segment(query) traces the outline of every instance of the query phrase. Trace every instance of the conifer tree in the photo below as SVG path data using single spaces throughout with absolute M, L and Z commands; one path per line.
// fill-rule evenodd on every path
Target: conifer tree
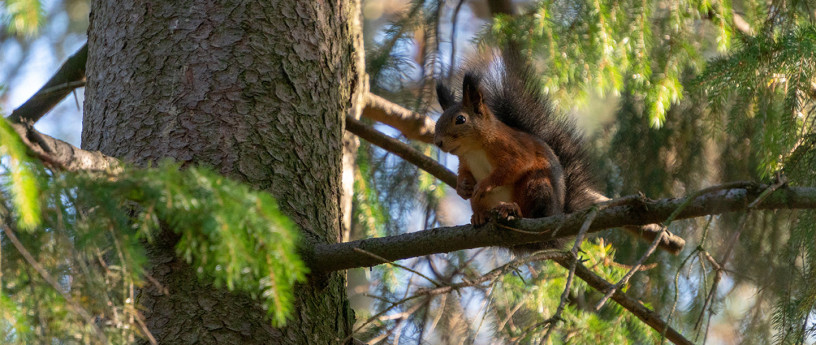
M 118 2 L 67 0 L 55 6 L 91 6 L 87 44 L 68 59 L 39 92 L 0 123 L 0 343 L 350 343 L 354 341 L 430 343 L 696 343 L 719 342 L 801 344 L 813 340 L 816 247 L 813 114 L 816 95 L 816 7 L 804 0 L 531 1 L 410 1 L 399 11 L 375 1 L 358 2 Z M 458 69 L 481 48 L 520 52 L 535 68 L 541 89 L 562 112 L 588 125 L 587 139 L 605 195 L 622 198 L 568 215 L 474 228 L 466 224 L 467 210 L 456 206 L 454 162 L 432 147 L 435 80 L 455 80 Z M 31 127 L 59 101 L 84 86 L 82 150 L 43 134 Z M 55 16 L 37 0 L 13 0 L 1 4 L 2 40 L 25 47 Z M 656 222 L 687 241 L 685 249 L 675 257 L 621 232 L 599 230 Z M 515 258 L 499 247 L 536 241 L 538 233 L 580 239 L 564 248 Z M 353 183 L 351 223 L 343 224 L 341 183 Z

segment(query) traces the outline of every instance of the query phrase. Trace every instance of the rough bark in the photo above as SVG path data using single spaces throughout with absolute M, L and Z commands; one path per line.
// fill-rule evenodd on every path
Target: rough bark
M 141 166 L 168 158 L 181 162 L 211 166 L 222 173 L 273 193 L 282 208 L 300 226 L 305 241 L 316 243 L 335 243 L 340 235 L 341 164 L 343 120 L 351 107 L 353 90 L 359 82 L 355 53 L 359 31 L 352 20 L 358 13 L 358 2 L 184 0 L 173 1 L 95 0 L 92 5 L 89 33 L 86 95 L 82 137 L 83 147 L 121 158 Z M 317 277 L 297 289 L 296 313 L 286 328 L 272 329 L 259 305 L 244 294 L 226 292 L 196 278 L 195 270 L 174 255 L 175 237 L 167 234 L 148 249 L 152 267 L 148 272 L 171 292 L 166 296 L 149 287 L 142 291 L 138 302 L 144 306 L 148 327 L 161 344 L 255 343 L 330 344 L 346 337 L 353 321 L 345 298 L 345 275 L 338 273 Z

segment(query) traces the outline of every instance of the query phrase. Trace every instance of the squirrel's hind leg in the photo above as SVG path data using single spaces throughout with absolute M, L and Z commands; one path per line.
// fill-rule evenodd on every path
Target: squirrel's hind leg
M 564 213 L 565 205 L 565 201 L 563 181 L 552 181 L 549 174 L 545 171 L 533 171 L 518 186 L 518 191 L 517 200 L 522 201 L 521 209 L 526 218 L 539 218 Z M 516 255 L 524 255 L 543 250 L 552 249 L 561 249 L 568 240 L 561 238 L 559 239 L 552 239 L 537 243 L 532 243 L 510 247 L 510 250 Z
M 563 181 L 553 181 L 546 171 L 535 171 L 530 173 L 528 177 L 518 190 L 521 192 L 517 197 L 520 203 L 523 214 L 528 218 L 539 218 L 559 214 L 563 214 L 565 210 L 565 199 Z
M 498 219 L 505 220 L 512 220 L 516 218 L 522 218 L 523 214 L 518 204 L 514 202 L 501 202 L 500 204 L 494 207 L 491 211 Z

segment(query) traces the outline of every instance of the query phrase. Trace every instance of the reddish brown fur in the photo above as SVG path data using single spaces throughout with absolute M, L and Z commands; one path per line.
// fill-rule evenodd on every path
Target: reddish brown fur
M 501 63 L 495 71 L 488 67 L 485 81 L 486 101 L 479 84 L 485 66 L 471 69 L 464 74 L 461 103 L 454 101 L 452 93 L 442 84 L 437 84 L 437 95 L 444 112 L 437 123 L 435 141 L 442 150 L 457 155 L 460 161 L 456 192 L 465 199 L 470 198 L 474 214 L 472 221 L 476 226 L 489 220 L 491 213 L 496 213 L 501 217 L 517 216 L 536 218 L 580 210 L 608 199 L 595 190 L 583 143 L 573 124 L 555 114 L 546 97 L 541 94 L 532 69 L 524 66 L 505 69 Z M 650 240 L 661 233 L 665 235 L 660 246 L 675 254 L 683 248 L 685 240 L 667 232 L 658 223 L 645 226 L 633 228 L 635 233 Z M 564 239 L 511 247 L 515 253 L 562 247 Z M 462 123 L 456 123 L 459 116 L 464 117 Z
M 470 198 L 473 213 L 472 224 L 479 225 L 486 223 L 493 211 L 505 219 L 511 216 L 526 217 L 540 217 L 564 213 L 564 181 L 563 172 L 557 157 L 546 143 L 528 133 L 511 128 L 496 118 L 484 103 L 477 83 L 466 79 L 463 88 L 463 100 L 461 104 L 449 105 L 437 124 L 435 139 L 437 145 L 443 150 L 460 157 L 457 193 L 465 199 Z

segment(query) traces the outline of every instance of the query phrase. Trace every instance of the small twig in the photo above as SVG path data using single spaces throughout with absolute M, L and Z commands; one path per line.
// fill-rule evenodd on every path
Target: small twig
M 701 252 L 704 258 L 712 265 L 715 270 L 721 270 L 722 268 L 718 262 L 706 251 L 703 251 Z
M 403 265 L 399 264 L 375 254 L 360 248 L 354 248 L 354 251 L 367 255 L 382 261 L 383 262 L 391 265 L 411 272 L 419 276 L 424 278 L 436 286 L 441 286 L 443 285 L 439 282 L 413 269 Z
M 664 235 L 664 233 L 660 233 L 655 238 L 647 250 L 640 258 L 632 268 L 628 271 L 626 275 L 615 284 L 601 299 L 596 305 L 595 308 L 596 311 L 600 310 L 603 306 L 613 294 L 627 284 L 630 278 L 639 270 L 642 265 L 654 252 L 658 246 Z
M 666 320 L 666 324 L 670 323 L 673 315 L 676 310 L 679 299 L 679 278 L 682 269 L 691 258 L 701 249 L 697 248 L 687 255 L 678 267 L 674 279 L 674 301 Z M 661 337 L 660 344 L 663 344 L 666 338 L 666 329 L 661 330 Z
M 81 109 L 78 99 L 77 93 L 75 88 L 74 90 L 71 91 L 74 99 L 75 101 L 75 105 L 77 109 L 77 111 L 80 111 Z
M 519 229 L 503 224 L 497 222 L 494 224 L 498 227 L 515 232 L 530 235 L 539 235 L 543 234 L 543 232 L 539 232 L 529 231 Z
M 598 211 L 597 207 L 590 208 L 590 210 L 575 240 L 575 242 L 570 252 L 570 255 L 573 260 L 569 270 L 564 290 L 560 298 L 559 304 L 554 315 L 550 318 L 553 322 L 549 324 L 547 331 L 541 341 L 542 345 L 547 340 L 554 329 L 557 322 L 561 320 L 561 315 L 566 305 L 566 301 L 569 295 L 576 268 L 578 264 L 578 250 L 579 250 L 584 237 L 593 221 L 597 215 Z
M 67 82 L 43 89 L 37 92 L 38 93 L 31 98 L 34 99 L 57 93 L 73 92 L 78 88 L 86 86 L 86 81 L 81 80 L 79 81 L 73 81 Z
M 57 291 L 65 300 L 68 305 L 78 314 L 85 319 L 89 326 L 93 328 L 95 334 L 101 343 L 108 344 L 107 338 L 102 330 L 98 326 L 94 320 L 93 316 L 78 304 L 72 297 L 62 290 L 57 282 L 36 260 L 18 239 L 12 230 L 4 223 L 0 224 L 8 238 L 28 263 L 39 273 L 41 277 Z
M 610 199 L 596 203 L 594 204 L 601 210 L 607 208 L 624 205 L 630 205 L 636 203 L 642 202 L 646 197 L 642 194 L 634 194 L 612 199 Z
M 674 343 L 680 345 L 692 345 L 694 344 L 673 328 L 669 326 L 667 322 L 662 320 L 657 313 L 647 308 L 640 302 L 617 290 L 611 299 L 630 312 L 647 325 L 658 332 L 665 332 L 665 337 Z M 612 284 L 599 276 L 581 264 L 577 263 L 575 274 L 593 288 L 598 291 L 605 291 L 611 288 Z M 571 267 L 578 259 L 565 256 L 561 258 L 556 258 L 553 260 L 563 267 Z
M 700 313 L 700 315 L 695 323 L 695 329 L 700 329 L 706 311 L 713 313 L 713 303 L 716 296 L 718 285 L 721 280 L 724 273 L 726 264 L 730 257 L 734 247 L 740 236 L 744 228 L 750 213 L 753 210 L 763 201 L 774 192 L 787 183 L 787 179 L 782 175 L 777 175 L 777 182 L 763 190 L 752 202 L 748 204 L 746 213 L 742 215 L 738 228 L 731 236 L 727 242 L 721 259 L 718 263 L 708 252 L 704 252 L 704 257 L 711 263 L 715 270 L 715 274 L 713 280 L 711 288 L 707 295 Z
M 514 307 L 506 312 L 506 316 L 505 317 L 502 321 L 498 323 L 496 329 L 500 330 L 504 329 L 505 326 L 511 319 L 521 307 L 527 304 L 527 300 L 522 299 L 521 302 L 517 303 Z
M 478 335 L 479 331 L 480 331 L 484 321 L 487 316 L 491 306 L 490 302 L 494 301 L 493 300 L 493 295 L 495 284 L 498 279 L 493 279 L 489 285 L 488 290 L 487 297 L 482 299 L 482 302 L 479 308 L 480 310 L 484 310 L 482 317 L 474 332 L 474 335 Z
M 605 265 L 607 265 L 624 269 L 632 269 L 633 266 L 624 264 L 609 260 L 606 260 L 609 262 L 604 262 Z M 650 263 L 652 264 L 643 265 L 637 270 L 641 272 L 651 270 L 657 267 L 659 263 Z
M 454 10 L 451 22 L 451 35 L 450 42 L 451 46 L 450 53 L 450 60 L 449 67 L 447 75 L 447 83 L 450 84 L 456 64 L 456 44 L 458 17 L 465 0 L 459 0 Z
M 394 308 L 400 305 L 409 301 L 417 298 L 423 296 L 415 294 L 409 297 L 404 298 L 398 301 L 394 302 L 388 307 L 376 314 L 372 316 L 351 332 L 347 337 L 342 340 L 341 344 L 346 344 L 354 335 L 374 321 Z
M 709 216 L 703 231 L 698 247 L 696 248 L 690 253 L 684 259 L 678 267 L 674 279 L 674 301 L 669 313 L 666 321 L 667 323 L 671 322 L 673 315 L 676 310 L 679 299 L 679 277 L 682 269 L 691 258 L 696 254 L 703 251 L 703 246 L 706 242 L 710 226 L 713 220 L 714 216 Z M 663 344 L 666 338 L 665 331 L 661 333 L 661 337 L 660 344 Z
M 159 292 L 164 295 L 169 295 L 169 290 L 165 287 L 157 280 L 151 275 L 146 272 L 142 273 L 149 282 L 154 285 Z
M 444 314 L 443 312 L 439 312 L 435 314 L 437 314 L 432 321 L 427 331 L 427 333 L 432 334 Z M 439 297 L 440 299 L 439 304 L 443 309 L 447 302 L 448 294 L 444 294 Z
M 744 213 L 743 218 L 737 231 L 734 232 L 726 243 L 726 248 L 725 248 L 722 260 L 715 267 L 716 269 L 711 288 L 701 309 L 700 315 L 695 323 L 695 329 L 699 329 L 706 311 L 712 312 L 711 308 L 712 308 L 714 299 L 717 291 L 718 285 L 722 278 L 724 272 L 724 268 L 736 243 L 740 236 L 747 219 L 748 213 Z M 710 256 L 706 251 L 705 255 L 708 261 L 714 258 L 708 259 Z
M 529 262 L 554 259 L 563 259 L 568 255 L 563 252 L 555 252 L 551 251 L 549 252 L 532 255 L 514 260 L 492 270 L 475 279 L 455 284 L 433 288 L 419 289 L 409 296 L 395 302 L 384 300 L 387 303 L 392 303 L 387 308 L 372 316 L 351 332 L 341 343 L 345 343 L 351 339 L 354 335 L 375 320 L 389 311 L 398 306 L 420 297 L 425 296 L 443 295 L 464 288 L 477 286 L 487 281 L 492 281 L 514 268 Z
M 144 336 L 147 337 L 151 345 L 157 345 L 158 343 L 157 341 L 148 328 L 144 322 L 143 317 L 140 312 L 137 310 L 135 312 L 136 316 L 135 319 Z
M 771 194 L 787 183 L 787 178 L 783 175 L 778 175 L 778 181 L 764 190 L 755 200 L 748 205 L 748 209 L 753 209 L 763 201 Z
M 378 336 L 369 340 L 369 341 L 365 342 L 365 344 L 376 344 L 390 336 L 396 329 L 401 324 L 401 320 L 395 327 L 388 329 L 385 333 Z M 348 340 L 344 340 L 344 344 L 348 342 Z M 423 304 L 417 304 L 417 306 L 421 306 Z

